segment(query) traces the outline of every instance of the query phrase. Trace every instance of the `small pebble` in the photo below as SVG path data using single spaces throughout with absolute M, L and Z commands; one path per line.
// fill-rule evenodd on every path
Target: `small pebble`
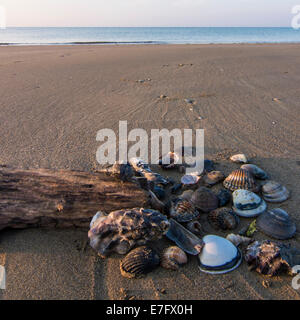
M 161 96 L 160 94 L 160 99 L 164 99 L 168 97 L 167 96 L 162 94 Z
M 184 99 L 185 102 L 189 104 L 193 104 L 193 100 L 189 99 Z
M 136 296 L 132 295 L 134 296 L 129 297 L 128 301 L 129 300 L 135 300 L 136 298 Z
M 163 294 L 166 294 L 166 289 L 162 288 L 164 289 L 162 289 L 159 291 Z
M 263 287 L 268 288 L 272 285 L 271 284 L 268 280 L 263 280 L 262 283 Z

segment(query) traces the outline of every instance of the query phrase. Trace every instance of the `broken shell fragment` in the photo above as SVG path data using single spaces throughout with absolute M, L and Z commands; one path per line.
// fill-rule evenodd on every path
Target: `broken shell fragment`
M 280 208 L 276 208 L 265 212 L 257 218 L 257 228 L 264 233 L 273 238 L 283 240 L 291 238 L 295 235 L 296 231 L 296 226 L 289 216 L 287 212 Z
M 174 270 L 178 270 L 180 266 L 186 264 L 188 259 L 186 254 L 183 250 L 176 246 L 171 246 L 164 250 L 161 259 L 161 266 L 164 268 Z
M 223 183 L 224 187 L 232 191 L 234 191 L 238 189 L 242 189 L 249 190 L 255 192 L 259 191 L 259 187 L 256 183 L 253 176 L 249 171 L 243 169 L 239 169 L 234 171 L 225 179 Z
M 257 166 L 253 164 L 245 164 L 241 166 L 241 169 L 248 170 L 255 178 L 263 180 L 268 179 L 268 176 L 266 172 Z
M 219 202 L 219 201 L 216 195 L 209 189 L 205 187 L 200 187 L 196 190 L 195 190 L 191 198 L 191 202 L 195 205 L 195 207 L 203 212 L 209 212 L 217 208 L 218 208 Z
M 109 253 L 114 252 L 121 254 L 125 254 L 136 245 L 144 245 L 147 241 L 158 240 L 167 232 L 170 225 L 166 216 L 155 210 L 140 208 L 136 208 L 132 209 L 125 209 L 111 212 L 110 214 L 105 217 L 100 217 L 93 223 L 91 228 L 88 233 L 91 247 L 97 251 L 102 256 L 106 257 Z
M 194 220 L 198 218 L 199 214 L 199 212 L 195 207 L 190 201 L 178 198 L 173 203 L 172 201 L 172 206 L 170 212 L 170 216 L 179 222 L 186 222 Z
M 259 196 L 252 192 L 247 190 L 240 189 L 233 192 L 233 209 L 236 214 L 243 217 L 254 217 L 259 215 L 265 211 L 267 207 L 267 206 L 264 200 L 262 200 Z
M 245 154 L 237 154 L 232 156 L 231 155 L 230 160 L 236 163 L 247 163 L 248 161 L 247 156 L 246 158 Z
M 168 221 L 170 222 L 170 227 L 166 235 L 170 240 L 174 241 L 177 245 L 179 247 L 183 250 L 189 254 L 194 255 L 196 255 L 200 253 L 202 249 L 203 245 L 203 241 L 180 224 L 173 219 L 172 218 Z
M 253 240 L 250 238 L 246 237 L 236 234 L 230 234 L 228 235 L 227 235 L 226 239 L 233 243 L 234 245 L 238 247 L 241 243 L 243 245 L 247 245 Z
M 198 256 L 198 261 L 200 270 L 205 273 L 216 274 L 223 274 L 231 271 L 235 269 L 240 265 L 242 258 L 241 253 L 237 247 L 233 245 L 230 241 L 224 238 L 214 235 L 208 235 L 203 238 L 204 246 L 201 252 Z
M 224 230 L 228 230 L 235 229 L 239 223 L 239 219 L 237 215 L 234 213 L 232 209 L 227 208 L 223 207 L 224 208 L 219 208 L 210 212 L 208 215 L 208 220 L 211 225 L 217 230 L 221 229 Z
M 210 171 L 212 172 L 208 172 L 203 178 L 203 181 L 205 185 L 210 186 L 212 186 L 222 181 L 225 177 L 221 171 Z
M 135 249 L 129 252 L 126 256 L 120 263 L 120 270 L 123 277 L 130 278 L 140 278 L 144 276 L 150 272 L 158 266 L 160 262 L 159 254 L 153 249 L 147 246 L 143 246 Z
M 226 205 L 231 199 L 232 195 L 231 197 L 231 192 L 226 189 L 222 189 L 218 192 L 217 196 L 219 200 L 219 206 L 222 207 Z
M 276 203 L 280 203 L 288 199 L 290 194 L 288 190 L 283 186 L 279 183 L 271 180 L 272 181 L 268 181 L 264 186 L 263 184 L 262 191 L 263 197 L 266 201 Z

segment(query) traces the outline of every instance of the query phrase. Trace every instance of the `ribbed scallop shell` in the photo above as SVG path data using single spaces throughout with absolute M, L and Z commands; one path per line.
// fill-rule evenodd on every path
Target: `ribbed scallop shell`
M 288 199 L 290 194 L 288 190 L 283 186 L 279 183 L 275 181 L 269 181 L 262 187 L 262 191 L 263 197 L 266 201 L 275 203 L 279 203 L 284 201 Z
M 216 229 L 228 230 L 235 229 L 239 223 L 239 219 L 235 213 L 231 209 L 227 208 L 220 208 L 210 212 L 208 215 L 208 220 L 211 225 Z
M 239 169 L 234 171 L 225 179 L 223 183 L 224 187 L 232 191 L 234 191 L 238 189 L 242 189 L 249 190 L 253 192 L 258 192 L 259 188 L 256 183 L 253 176 L 249 171 L 243 169 Z
M 170 213 L 171 217 L 178 221 L 179 222 L 186 222 L 194 220 L 198 218 L 199 214 L 199 212 L 191 202 L 187 200 L 182 199 L 178 199 L 173 206 Z
M 196 208 L 204 212 L 209 212 L 217 208 L 218 208 L 219 202 L 219 201 L 216 195 L 209 189 L 205 187 L 200 187 L 196 190 L 195 190 L 191 198 L 191 202 L 195 205 Z
M 179 266 L 180 266 L 187 263 L 187 256 L 185 252 L 183 250 L 176 246 L 171 246 L 164 250 L 161 259 L 161 266 L 164 268 L 174 270 L 178 270 Z
M 120 266 L 120 270 L 123 277 L 130 278 L 139 278 L 143 276 L 151 271 L 159 265 L 160 259 L 158 253 L 153 249 L 147 246 L 143 246 L 135 249 L 129 252 L 125 258 L 121 261 Z

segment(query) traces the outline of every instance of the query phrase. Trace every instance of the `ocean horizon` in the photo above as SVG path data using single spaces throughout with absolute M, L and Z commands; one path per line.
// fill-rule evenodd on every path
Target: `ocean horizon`
M 246 43 L 300 43 L 300 30 L 296 30 L 290 27 L 43 27 L 39 28 L 35 27 L 9 27 L 0 31 L 0 45 L 62 45 L 91 44 L 99 45 L 110 44 L 223 44 Z

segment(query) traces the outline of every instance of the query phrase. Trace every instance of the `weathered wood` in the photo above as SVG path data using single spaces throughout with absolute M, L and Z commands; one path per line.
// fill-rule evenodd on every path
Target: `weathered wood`
M 100 210 L 108 212 L 124 208 L 142 207 L 146 205 L 148 200 L 148 194 L 136 184 L 128 182 L 123 183 L 103 173 L 90 173 L 78 171 L 40 169 L 27 170 L 15 169 L 4 166 L 0 166 L 0 230 L 6 228 L 47 227 L 87 227 L 93 215 Z

